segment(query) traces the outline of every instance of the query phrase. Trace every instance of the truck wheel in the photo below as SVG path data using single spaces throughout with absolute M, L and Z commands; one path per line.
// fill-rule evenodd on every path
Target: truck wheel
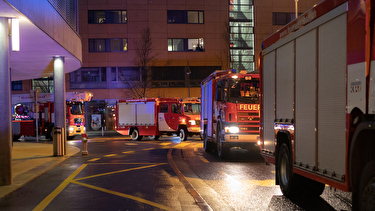
M 149 136 L 147 137 L 151 140 L 158 140 L 160 136 Z
M 142 139 L 143 137 L 144 136 L 140 136 L 139 133 L 138 129 L 134 129 L 131 134 L 131 139 L 134 141 L 138 141 Z
M 183 127 L 179 129 L 179 136 L 181 141 L 186 141 L 187 139 L 187 132 L 185 128 Z
M 359 188 L 357 198 L 353 198 L 353 200 L 357 200 L 359 206 L 359 210 L 375 210 L 375 161 L 371 161 L 366 164 L 366 165 L 362 172 L 362 174 L 360 178 Z
M 221 129 L 218 129 L 221 127 L 218 127 L 217 134 L 217 153 L 219 158 L 222 159 L 226 158 L 229 154 L 230 152 L 230 148 L 224 145 L 224 144 L 221 140 L 222 135 L 221 133 Z
M 285 143 L 283 144 L 282 144 L 279 150 L 278 157 L 277 168 L 277 175 L 281 191 L 285 196 L 289 197 L 297 195 L 298 182 L 298 175 L 293 174 L 293 168 L 292 157 L 288 147 Z

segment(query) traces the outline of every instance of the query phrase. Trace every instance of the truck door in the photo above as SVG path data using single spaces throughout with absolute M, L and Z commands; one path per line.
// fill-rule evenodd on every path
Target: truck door
M 170 113 L 170 104 L 168 103 L 161 103 L 159 107 L 158 116 L 158 127 L 159 131 L 173 131 L 168 125 L 167 120 L 169 121 L 168 117 L 171 117 L 167 114 Z

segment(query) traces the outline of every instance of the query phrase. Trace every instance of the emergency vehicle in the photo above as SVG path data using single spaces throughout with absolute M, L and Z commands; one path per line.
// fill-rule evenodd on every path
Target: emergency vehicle
M 52 132 L 55 120 L 54 111 L 54 93 L 40 93 L 38 99 L 38 108 L 36 109 L 34 96 L 30 94 L 20 94 L 12 95 L 13 114 L 12 119 L 12 130 L 14 139 L 18 139 L 21 136 L 35 136 L 36 131 L 35 129 L 36 125 L 34 121 L 38 120 L 38 134 L 43 135 L 48 139 L 52 139 Z M 72 140 L 76 135 L 80 135 L 86 132 L 85 125 L 84 106 L 84 102 L 91 101 L 93 94 L 89 92 L 66 92 L 66 116 L 67 138 Z
M 207 152 L 212 151 L 216 147 L 219 158 L 223 158 L 229 155 L 231 147 L 240 147 L 246 149 L 259 149 L 258 143 L 259 139 L 259 74 L 255 73 L 248 73 L 245 71 L 242 73 L 237 73 L 236 70 L 217 70 L 211 74 L 201 82 L 201 118 L 204 122 L 201 125 L 201 131 L 204 142 L 204 147 Z
M 261 153 L 269 163 L 275 164 L 276 174 L 276 181 L 285 196 L 308 195 L 319 195 L 323 192 L 325 184 L 352 193 L 353 210 L 375 210 L 375 61 L 375 32 L 375 0 L 325 0 L 308 11 L 263 41 L 261 83 L 262 98 L 261 103 Z
M 201 119 L 200 121 L 201 108 L 201 104 L 200 99 L 196 98 L 185 98 L 180 101 L 182 101 L 184 114 L 190 118 L 188 122 L 186 123 L 188 124 L 187 129 L 188 136 L 199 135 L 200 137 Z
M 178 134 L 181 141 L 187 140 L 188 131 L 188 127 L 193 125 L 188 122 L 192 119 L 183 113 L 183 106 L 181 101 L 176 98 L 146 98 L 142 99 L 120 100 L 116 105 L 116 131 L 123 135 L 130 135 L 132 140 L 141 140 L 143 136 L 147 136 L 151 139 L 157 140 L 163 134 L 169 135 Z

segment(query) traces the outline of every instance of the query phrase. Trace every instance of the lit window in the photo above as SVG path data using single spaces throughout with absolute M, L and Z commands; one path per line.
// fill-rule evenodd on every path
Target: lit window
M 88 13 L 88 23 L 98 24 L 113 23 L 127 23 L 127 11 L 125 10 L 89 10 Z

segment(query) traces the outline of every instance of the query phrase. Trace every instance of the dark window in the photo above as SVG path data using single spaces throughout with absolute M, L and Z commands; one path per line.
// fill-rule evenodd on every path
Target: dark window
M 117 74 L 117 81 L 140 81 L 140 71 L 139 67 L 118 67 Z M 112 72 L 113 74 L 113 69 Z
M 127 39 L 123 38 L 113 38 L 111 39 L 89 39 L 89 52 L 123 52 L 127 51 Z
M 22 90 L 22 81 L 12 81 L 12 90 L 15 90 L 13 91 L 18 90 Z
M 127 23 L 127 11 L 125 10 L 89 10 L 88 13 L 88 23 L 98 24 L 113 23 Z
M 106 68 L 104 67 L 100 68 L 84 68 L 80 70 L 81 80 L 83 82 L 102 82 L 106 81 Z
M 203 24 L 204 22 L 204 11 L 196 11 L 176 10 L 168 10 L 167 13 L 167 22 L 169 23 L 184 24 L 188 23 L 195 24 Z
M 176 66 L 176 67 L 171 66 L 169 67 L 152 67 L 152 80 L 167 81 L 171 81 L 176 80 L 174 81 L 180 80 L 184 80 L 185 78 L 185 67 L 179 66 L 180 67 Z
M 294 20 L 295 18 L 295 13 L 288 13 L 274 12 L 273 15 L 273 25 L 285 25 Z M 297 14 L 300 16 L 302 13 Z
M 203 38 L 189 39 L 174 38 L 172 39 L 168 39 L 168 51 L 177 51 L 181 52 L 190 51 L 204 51 L 204 40 Z
M 161 104 L 160 107 L 160 113 L 168 113 L 168 104 Z

